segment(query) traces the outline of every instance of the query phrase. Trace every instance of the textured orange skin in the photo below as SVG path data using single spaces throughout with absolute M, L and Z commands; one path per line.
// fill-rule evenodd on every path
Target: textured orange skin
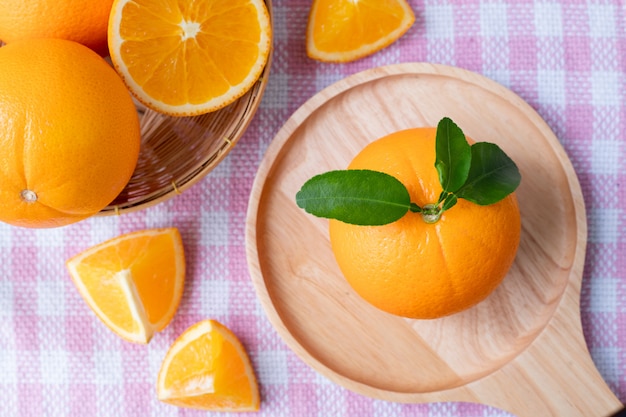
M 2 0 L 0 4 L 0 39 L 8 44 L 21 39 L 46 38 L 56 38 L 76 41 L 92 49 L 104 57 L 108 54 L 107 41 L 107 26 L 113 0 L 86 1 L 82 0 Z
M 332 248 L 341 271 L 353 289 L 366 300 L 380 309 L 396 315 L 412 318 L 433 319 L 462 311 L 482 301 L 501 283 L 513 263 L 520 241 L 521 221 L 516 196 L 511 194 L 500 202 L 484 207 L 460 198 L 456 206 L 443 213 L 439 221 L 433 224 L 424 223 L 420 214 L 410 212 L 396 222 L 382 226 L 356 226 L 330 220 L 330 237 Z M 398 178 L 409 190 L 411 201 L 421 206 L 436 202 L 441 190 L 435 166 L 435 128 L 420 128 L 396 132 L 374 142 L 363 149 L 350 164 L 350 169 L 371 169 L 385 172 Z
M 55 39 L 20 40 L 0 48 L 0 180 L 0 221 L 23 227 L 55 227 L 75 222 L 95 214 L 108 205 L 123 189 L 132 175 L 138 159 L 140 144 L 140 135 L 138 115 L 130 94 L 116 72 L 95 52 L 77 42 Z M 20 197 L 23 189 L 36 193 L 37 201 L 29 203 Z

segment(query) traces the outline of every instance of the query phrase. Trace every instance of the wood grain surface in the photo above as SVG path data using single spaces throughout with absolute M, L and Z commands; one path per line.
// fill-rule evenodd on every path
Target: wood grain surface
M 621 407 L 619 402 L 601 378 L 589 355 L 581 329 L 579 301 L 587 231 L 584 203 L 576 174 L 560 143 L 540 116 L 524 101 L 508 89 L 480 75 L 452 67 L 420 63 L 410 63 L 377 68 L 350 76 L 318 93 L 291 116 L 270 145 L 260 167 L 251 194 L 246 227 L 246 242 L 249 268 L 257 294 L 270 321 L 291 349 L 305 362 L 332 381 L 363 395 L 398 402 L 470 401 L 491 405 L 508 411 L 520 417 L 561 416 L 574 417 L 607 416 Z M 517 192 L 522 218 L 522 233 L 519 251 L 509 275 L 489 298 L 470 310 L 437 320 L 408 320 L 379 311 L 355 295 L 338 270 L 328 241 L 328 221 L 307 214 L 295 205 L 295 194 L 309 177 L 333 169 L 343 169 L 367 143 L 396 130 L 422 126 L 435 126 L 444 115 L 452 118 L 472 139 L 497 143 L 515 160 L 523 176 Z

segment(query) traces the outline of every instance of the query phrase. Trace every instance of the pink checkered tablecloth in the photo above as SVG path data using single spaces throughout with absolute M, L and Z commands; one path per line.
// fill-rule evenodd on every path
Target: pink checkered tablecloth
M 284 122 L 301 104 L 323 88 L 355 72 L 387 64 L 418 61 L 447 64 L 474 71 L 503 84 L 524 98 L 549 124 L 569 154 L 584 191 L 589 229 L 588 249 L 583 278 L 581 308 L 585 337 L 594 361 L 604 379 L 622 402 L 626 402 L 626 229 L 626 1 L 620 0 L 410 0 L 418 21 L 401 40 L 373 56 L 348 64 L 323 64 L 308 59 L 305 52 L 305 32 L 310 0 L 273 0 L 275 45 L 272 69 L 263 101 L 250 127 L 225 160 L 204 179 L 176 198 L 146 210 L 116 217 L 93 218 L 71 226 L 49 230 L 29 230 L 0 225 L 0 417 L 152 417 L 213 415 L 162 404 L 155 399 L 155 379 L 162 359 L 171 342 L 189 325 L 211 316 L 229 326 L 246 345 L 258 375 L 262 393 L 261 416 L 428 416 L 499 417 L 511 414 L 487 406 L 462 403 L 409 405 L 370 399 L 348 391 L 317 374 L 292 353 L 268 321 L 256 297 L 246 263 L 244 229 L 249 194 L 256 171 L 267 146 Z M 175 226 L 181 231 L 187 255 L 188 277 L 181 307 L 171 325 L 147 346 L 134 345 L 117 338 L 98 321 L 79 296 L 64 267 L 64 261 L 81 250 L 119 234 L 144 228 Z

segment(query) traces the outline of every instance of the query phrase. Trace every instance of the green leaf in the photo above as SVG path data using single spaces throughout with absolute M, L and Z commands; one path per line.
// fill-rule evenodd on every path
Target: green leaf
M 471 146 L 472 156 L 470 169 L 466 184 L 455 193 L 458 198 L 463 198 L 480 205 L 487 205 L 495 203 L 501 200 L 511 193 L 517 188 L 521 181 L 521 176 L 517 167 L 513 161 L 506 155 L 502 149 L 495 144 L 484 142 L 479 142 Z
M 439 122 L 436 133 L 436 157 L 435 166 L 438 172 L 439 180 L 444 192 L 451 193 L 455 192 L 466 182 L 470 167 L 472 155 L 470 146 L 462 130 L 449 118 L 445 117 Z
M 347 223 L 361 225 L 384 225 L 395 221 L 404 216 L 411 207 L 410 197 L 407 189 L 401 182 L 394 177 L 385 173 L 368 170 L 338 170 L 324 173 L 313 177 L 305 183 L 296 195 L 296 204 L 307 212 L 319 217 L 336 219 Z
M 420 213 L 422 212 L 422 208 L 416 204 L 412 202 L 410 204 L 410 208 L 409 210 L 414 213 Z
M 444 201 L 445 199 L 450 193 L 446 191 L 441 191 L 441 192 L 437 201 L 436 205 L 438 205 Z
M 457 203 L 458 199 L 456 195 L 454 194 L 448 194 L 444 201 L 443 202 L 441 209 L 443 211 L 445 211 L 451 208 Z

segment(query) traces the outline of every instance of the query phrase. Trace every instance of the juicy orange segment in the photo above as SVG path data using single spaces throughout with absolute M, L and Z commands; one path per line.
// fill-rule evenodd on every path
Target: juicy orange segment
M 259 77 L 268 60 L 271 47 L 271 24 L 268 10 L 263 0 L 116 0 L 113 5 L 108 31 L 111 60 L 133 94 L 147 106 L 163 113 L 179 116 L 196 115 L 216 110 L 232 102 L 250 89 Z
M 77 255 L 66 262 L 68 270 L 80 294 L 99 319 L 118 335 L 128 341 L 139 343 L 148 343 L 155 332 L 163 330 L 172 319 L 179 305 L 183 290 L 185 273 L 185 262 L 182 242 L 178 230 L 174 228 L 144 230 L 123 235 L 97 245 Z
M 204 320 L 190 327 L 172 344 L 162 363 L 157 382 L 157 393 L 159 400 L 176 406 L 208 410 L 237 412 L 244 411 L 258 411 L 260 404 L 258 386 L 253 369 L 246 351 L 236 336 L 225 326 L 214 320 Z
M 331 62 L 346 62 L 356 60 L 376 52 L 391 44 L 398 39 L 411 27 L 415 20 L 414 13 L 406 0 L 314 0 L 310 11 L 307 32 L 307 53 L 309 57 L 317 60 Z

